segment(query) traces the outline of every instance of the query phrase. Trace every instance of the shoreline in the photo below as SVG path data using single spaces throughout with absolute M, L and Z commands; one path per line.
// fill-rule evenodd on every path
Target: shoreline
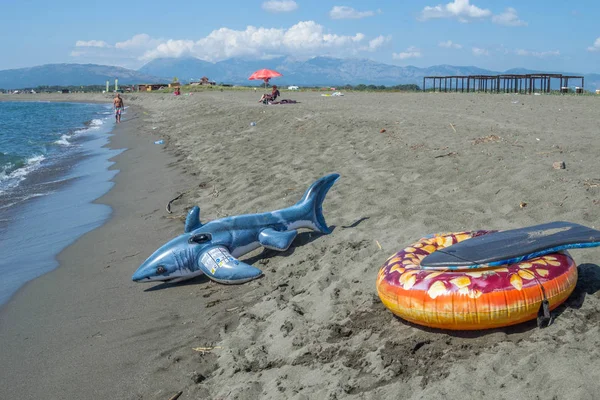
M 105 103 L 98 106 L 86 102 L 82 107 L 75 106 L 87 120 L 76 117 L 79 121 L 68 120 L 58 134 L 60 140 L 46 143 L 45 150 L 35 149 L 31 159 L 42 159 L 36 165 L 27 164 L 21 169 L 17 169 L 6 176 L 0 215 L 0 253 L 4 254 L 0 270 L 5 278 L 0 293 L 0 308 L 24 284 L 56 268 L 58 264 L 56 258 L 57 254 L 84 233 L 103 223 L 107 219 L 109 212 L 106 207 L 91 203 L 111 188 L 112 173 L 108 171 L 109 161 L 117 152 L 106 148 L 113 125 L 105 113 Z M 11 268 L 14 264 L 20 265 L 19 269 Z M 74 104 L 67 107 L 72 113 Z
M 598 337 L 600 330 L 600 249 L 571 251 L 579 266 L 580 279 L 572 297 L 553 314 L 555 322 L 543 330 L 531 323 L 483 332 L 449 332 L 420 328 L 393 317 L 376 296 L 375 283 L 378 269 L 389 256 L 424 234 L 465 229 L 507 229 L 557 219 L 592 225 L 600 219 L 600 191 L 594 184 L 600 165 L 595 125 L 597 100 L 591 97 L 519 96 L 519 104 L 512 103 L 513 96 L 418 94 L 352 94 L 333 99 L 306 93 L 292 94 L 298 105 L 260 106 L 254 93 L 216 93 L 179 96 L 153 94 L 124 97 L 127 104 L 137 108 L 139 116 L 116 127 L 110 145 L 128 149 L 116 157 L 114 187 L 98 201 L 114 208 L 109 222 L 85 235 L 59 255 L 60 267 L 27 285 L 0 314 L 0 367 L 4 371 L 1 398 L 108 398 L 164 400 L 183 390 L 182 399 L 292 399 L 463 398 L 471 394 L 492 399 L 523 398 L 591 399 L 600 388 Z M 342 176 L 327 196 L 323 215 L 335 232 L 324 236 L 301 233 L 288 252 L 256 252 L 241 258 L 263 270 L 265 277 L 242 285 L 220 285 L 201 277 L 179 284 L 137 284 L 129 279 L 139 264 L 159 246 L 183 231 L 183 218 L 191 205 L 200 204 L 202 221 L 244 213 L 274 210 L 296 203 L 313 180 L 333 171 Z M 183 191 L 186 195 L 172 205 L 173 214 L 166 214 L 165 204 Z M 559 171 L 551 167 L 560 158 L 568 167 Z M 165 145 L 153 145 L 155 139 L 165 139 Z
M 146 201 L 142 201 L 146 207 L 140 205 L 128 207 L 122 203 L 132 204 L 127 197 L 132 186 L 130 182 L 147 182 L 156 189 L 162 177 L 177 183 L 178 179 L 167 174 L 157 174 L 157 181 L 151 183 L 152 179 L 128 179 L 121 169 L 134 170 L 139 162 L 131 156 L 140 157 L 145 152 L 154 160 L 143 163 L 142 170 L 156 168 L 162 162 L 166 168 L 166 159 L 163 151 L 150 140 L 138 137 L 135 131 L 139 126 L 138 117 L 143 112 L 135 107 L 136 111 L 113 130 L 108 147 L 112 149 L 127 149 L 110 160 L 116 162 L 108 169 L 119 171 L 111 181 L 114 185 L 109 191 L 93 202 L 111 207 L 111 214 L 104 224 L 83 235 L 59 253 L 56 259 L 59 264 L 57 268 L 23 285 L 0 310 L 0 336 L 11 339 L 12 346 L 3 339 L 3 360 L 13 365 L 9 374 L 6 366 L 1 366 L 5 372 L 3 378 L 14 383 L 12 387 L 3 386 L 0 397 L 42 398 L 48 395 L 47 389 L 54 386 L 55 396 L 50 397 L 77 398 L 82 393 L 95 393 L 94 398 L 107 398 L 115 396 L 115 390 L 109 383 L 118 376 L 111 376 L 105 383 L 106 394 L 100 395 L 97 387 L 98 381 L 90 383 L 88 390 L 83 390 L 81 381 L 76 386 L 70 384 L 71 380 L 63 380 L 67 367 L 59 371 L 50 365 L 59 365 L 67 354 L 72 362 L 69 373 L 77 377 L 86 361 L 84 356 L 88 346 L 103 335 L 88 331 L 85 324 L 93 325 L 104 321 L 103 328 L 120 319 L 112 317 L 114 308 L 118 308 L 118 303 L 104 310 L 105 314 L 101 321 L 87 317 L 97 316 L 98 302 L 104 302 L 106 294 L 97 285 L 128 287 L 134 285 L 129 278 L 137 266 L 135 261 L 129 262 L 128 258 L 141 259 L 157 241 L 152 241 L 145 251 L 128 250 L 122 254 L 106 253 L 106 243 L 111 241 L 120 242 L 116 230 L 120 235 L 127 231 L 126 221 L 139 218 L 138 212 L 149 211 L 148 219 L 156 210 Z M 48 357 L 37 364 L 23 363 L 23 355 L 30 354 L 29 343 L 52 345 Z M 38 377 L 40 381 L 34 389 L 22 377 L 25 371 Z M 128 388 L 117 398 L 128 398 L 132 391 Z M 104 265 L 107 256 L 116 258 L 110 264 Z M 95 369 L 93 362 L 83 369 L 90 371 Z M 17 365 L 26 370 L 19 374 Z M 129 266 L 129 270 L 118 268 L 125 265 Z M 92 307 L 89 312 L 81 312 L 88 307 Z M 47 334 L 57 338 L 48 340 Z M 122 291 L 126 298 L 128 288 Z M 114 280 L 113 272 L 120 277 Z M 98 248 L 97 243 L 105 244 Z

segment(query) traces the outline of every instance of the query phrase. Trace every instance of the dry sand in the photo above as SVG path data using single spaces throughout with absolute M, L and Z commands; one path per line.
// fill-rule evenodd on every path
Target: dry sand
M 24 287 L 0 313 L 0 398 L 5 399 L 166 399 L 182 390 L 181 399 L 466 399 L 595 399 L 600 391 L 600 268 L 600 249 L 571 251 L 581 272 L 575 293 L 554 314 L 554 324 L 541 330 L 532 323 L 491 331 L 465 333 L 430 330 L 408 324 L 388 313 L 376 296 L 375 281 L 379 267 L 393 253 L 427 233 L 476 229 L 508 229 L 560 219 L 600 227 L 599 97 L 453 94 L 349 94 L 338 98 L 325 98 L 316 93 L 283 93 L 301 103 L 268 107 L 257 103 L 260 92 L 212 92 L 177 97 L 159 94 L 125 95 L 125 102 L 139 110 L 117 129 L 111 145 L 130 149 L 117 157 L 116 186 L 99 201 L 114 206 L 113 218 L 106 225 L 84 236 L 60 255 L 61 267 Z M 130 281 L 131 274 L 154 249 L 183 230 L 182 218 L 190 206 L 200 204 L 202 221 L 229 215 L 271 210 L 294 204 L 315 179 L 331 171 L 342 174 L 323 206 L 327 222 L 336 228 L 330 236 L 303 233 L 288 252 L 257 251 L 244 258 L 264 271 L 264 278 L 240 286 L 225 286 L 200 278 L 181 284 L 141 285 Z M 68 95 L 49 99 L 104 100 L 103 96 Z M 184 191 L 183 199 L 173 203 L 171 216 L 164 211 L 167 200 Z M 552 169 L 554 161 L 565 161 L 566 170 Z M 151 144 L 157 137 L 166 139 L 165 147 Z M 204 352 L 193 351 L 195 347 L 212 348 Z

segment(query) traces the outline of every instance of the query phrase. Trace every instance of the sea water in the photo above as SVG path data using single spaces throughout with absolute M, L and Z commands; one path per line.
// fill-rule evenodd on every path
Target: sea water
M 95 104 L 34 102 L 0 102 L 0 306 L 6 302 L 25 283 L 57 267 L 56 255 L 83 234 L 101 225 L 109 217 L 111 210 L 107 205 L 91 203 L 110 189 L 112 185 L 111 180 L 118 171 L 107 169 L 113 164 L 109 160 L 121 151 L 106 148 L 114 122 L 109 104 Z

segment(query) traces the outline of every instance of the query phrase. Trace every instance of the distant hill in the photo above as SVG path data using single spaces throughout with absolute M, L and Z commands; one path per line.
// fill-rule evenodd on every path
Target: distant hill
M 166 78 L 170 81 L 175 77 L 183 81 L 198 80 L 204 75 L 214 75 L 214 68 L 215 64 L 195 58 L 159 58 L 161 59 L 156 59 L 146 64 L 138 70 L 139 73 Z
M 145 73 L 170 79 L 175 76 L 184 82 L 206 76 L 215 81 L 242 85 L 252 84 L 246 79 L 253 71 L 263 68 L 275 69 L 285 75 L 272 81 L 282 85 L 322 85 L 367 84 L 382 85 L 415 84 L 422 85 L 423 76 L 464 75 L 473 75 L 477 74 L 492 75 L 503 73 L 523 74 L 541 72 L 519 68 L 503 71 L 494 71 L 471 66 L 440 65 L 424 68 L 390 65 L 366 59 L 342 59 L 327 57 L 317 57 L 306 60 L 298 60 L 291 57 L 282 57 L 266 60 L 247 60 L 235 58 L 213 63 L 193 58 L 167 59 L 155 59 L 138 70 Z M 600 74 L 562 73 L 564 74 L 585 76 L 585 85 L 590 91 L 600 86 Z M 574 80 L 569 84 L 578 85 Z
M 325 85 L 362 84 L 389 85 L 422 83 L 422 78 L 427 75 L 493 73 L 476 67 L 462 67 L 443 65 L 428 68 L 406 67 L 385 64 L 366 59 L 342 59 L 327 57 L 317 57 L 306 60 L 297 60 L 291 57 L 282 57 L 266 60 L 246 60 L 235 58 L 213 63 L 191 58 L 169 59 L 156 59 L 143 66 L 138 71 L 171 79 L 174 75 L 184 82 L 198 79 L 204 75 L 217 82 L 224 82 L 232 84 L 249 84 L 248 77 L 254 71 L 263 68 L 270 68 L 281 72 L 284 76 L 273 81 L 284 85 L 288 84 L 303 85 Z
M 326 85 L 363 84 L 384 85 L 415 84 L 422 86 L 423 76 L 465 75 L 510 73 L 521 74 L 541 72 L 519 68 L 503 71 L 493 71 L 471 66 L 438 65 L 426 68 L 385 64 L 366 59 L 342 59 L 327 57 L 317 57 L 306 60 L 299 60 L 292 57 L 280 57 L 267 60 L 249 60 L 234 58 L 214 63 L 192 58 L 162 58 L 151 61 L 136 71 L 118 67 L 90 64 L 50 64 L 37 67 L 0 71 L 0 89 L 35 87 L 39 85 L 103 85 L 108 79 L 112 83 L 116 77 L 121 84 L 158 82 L 169 82 L 175 77 L 184 83 L 206 76 L 215 82 L 241 85 L 256 84 L 247 79 L 253 71 L 263 68 L 275 69 L 285 75 L 272 81 L 282 86 L 288 85 L 313 86 Z M 585 74 L 585 88 L 593 91 L 600 86 L 600 74 Z M 579 82 L 573 81 L 569 85 L 579 85 Z M 561 73 L 572 75 L 582 75 L 578 73 Z
M 91 64 L 49 64 L 28 68 L 5 70 L 0 71 L 0 88 L 8 89 L 27 88 L 45 85 L 61 85 L 68 86 L 73 85 L 77 86 L 82 85 L 104 85 L 108 79 L 113 85 L 115 77 L 119 79 L 119 84 L 128 84 L 146 82 L 163 82 L 167 81 L 166 79 L 119 67 Z

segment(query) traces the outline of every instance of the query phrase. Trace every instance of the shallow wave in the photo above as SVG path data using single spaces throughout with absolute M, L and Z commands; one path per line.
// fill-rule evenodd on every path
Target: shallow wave
M 9 208 L 20 203 L 30 199 L 45 196 L 54 193 L 54 191 L 47 191 L 49 192 L 41 193 L 36 193 L 30 194 L 26 196 L 14 199 L 14 201 L 5 205 L 0 206 L 0 209 L 4 209 Z
M 56 144 L 58 144 L 64 146 L 69 146 L 73 145 L 68 141 L 69 136 L 65 134 L 63 134 L 60 139 L 54 142 Z
M 45 156 L 41 155 L 37 155 L 28 159 L 22 167 L 15 169 L 11 171 L 8 166 L 3 169 L 0 173 L 0 194 L 5 189 L 11 188 L 15 186 L 23 180 L 26 176 L 28 174 L 39 167 L 43 160 L 45 160 Z
M 74 134 L 83 134 L 100 129 L 101 126 L 105 124 L 104 119 L 92 119 L 92 120 L 86 123 L 86 127 L 84 128 L 78 129 L 74 131 Z

